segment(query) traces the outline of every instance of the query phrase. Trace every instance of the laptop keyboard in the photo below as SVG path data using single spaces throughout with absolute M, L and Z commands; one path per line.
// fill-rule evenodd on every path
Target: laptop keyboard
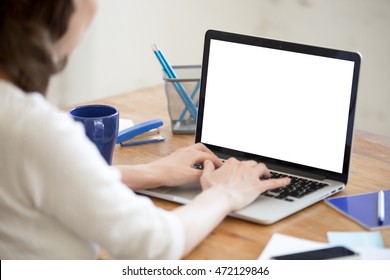
M 271 170 L 271 175 L 270 179 L 273 178 L 279 178 L 288 177 L 291 179 L 291 183 L 287 186 L 273 189 L 261 194 L 265 196 L 288 201 L 294 201 L 294 199 L 300 198 L 324 187 L 329 185 L 328 184 L 308 179 L 293 176 L 275 172 Z
M 261 195 L 278 199 L 292 202 L 296 199 L 302 198 L 303 196 L 307 195 L 327 186 L 328 184 L 304 178 L 297 177 L 280 173 L 271 170 L 271 177 L 267 179 L 276 179 L 278 178 L 289 177 L 291 180 L 290 184 L 284 187 L 276 188 L 265 192 Z M 197 169 L 203 170 L 203 164 L 195 164 L 193 167 Z

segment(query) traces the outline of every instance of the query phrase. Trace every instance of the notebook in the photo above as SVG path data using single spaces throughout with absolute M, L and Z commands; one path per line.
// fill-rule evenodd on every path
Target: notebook
M 262 224 L 271 224 L 299 211 L 344 189 L 347 183 L 350 164 L 351 149 L 358 82 L 361 58 L 358 53 L 281 41 L 213 30 L 208 30 L 205 36 L 195 142 L 202 142 L 212 151 L 224 159 L 235 157 L 242 160 L 254 160 L 265 163 L 274 173 L 304 178 L 296 180 L 300 184 L 309 180 L 315 182 L 309 184 L 318 185 L 317 190 L 303 195 L 299 192 L 291 194 L 267 192 L 259 196 L 252 204 L 241 210 L 230 214 L 231 216 Z M 172 188 L 163 187 L 142 192 L 146 194 L 181 203 L 187 203 L 201 191 L 200 186 L 195 185 Z
M 390 190 L 383 191 L 384 197 L 384 220 L 379 222 L 378 213 L 378 192 L 373 192 L 355 195 L 335 197 L 336 198 L 329 198 L 325 200 L 327 204 L 367 229 L 371 230 L 375 230 L 390 227 Z

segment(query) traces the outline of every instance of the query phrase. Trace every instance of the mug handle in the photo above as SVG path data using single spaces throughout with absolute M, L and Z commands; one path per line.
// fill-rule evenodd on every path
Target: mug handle
M 93 141 L 102 141 L 104 137 L 104 124 L 102 119 L 96 119 L 98 120 L 94 120 L 94 126 L 93 137 Z

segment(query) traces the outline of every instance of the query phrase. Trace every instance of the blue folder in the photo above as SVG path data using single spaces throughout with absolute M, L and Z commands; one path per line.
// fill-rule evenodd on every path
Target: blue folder
M 374 192 L 356 195 L 338 197 L 325 199 L 326 203 L 340 212 L 369 230 L 382 229 L 380 228 L 390 227 L 390 190 L 384 191 L 385 205 L 385 220 L 381 223 L 378 218 L 378 192 Z

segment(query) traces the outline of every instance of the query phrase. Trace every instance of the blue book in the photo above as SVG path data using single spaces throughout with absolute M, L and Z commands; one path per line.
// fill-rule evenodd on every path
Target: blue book
M 386 190 L 384 193 L 384 218 L 382 222 L 378 217 L 378 192 L 374 192 L 356 195 L 337 197 L 324 199 L 327 204 L 340 212 L 369 230 L 382 229 L 380 228 L 390 227 L 390 190 Z

